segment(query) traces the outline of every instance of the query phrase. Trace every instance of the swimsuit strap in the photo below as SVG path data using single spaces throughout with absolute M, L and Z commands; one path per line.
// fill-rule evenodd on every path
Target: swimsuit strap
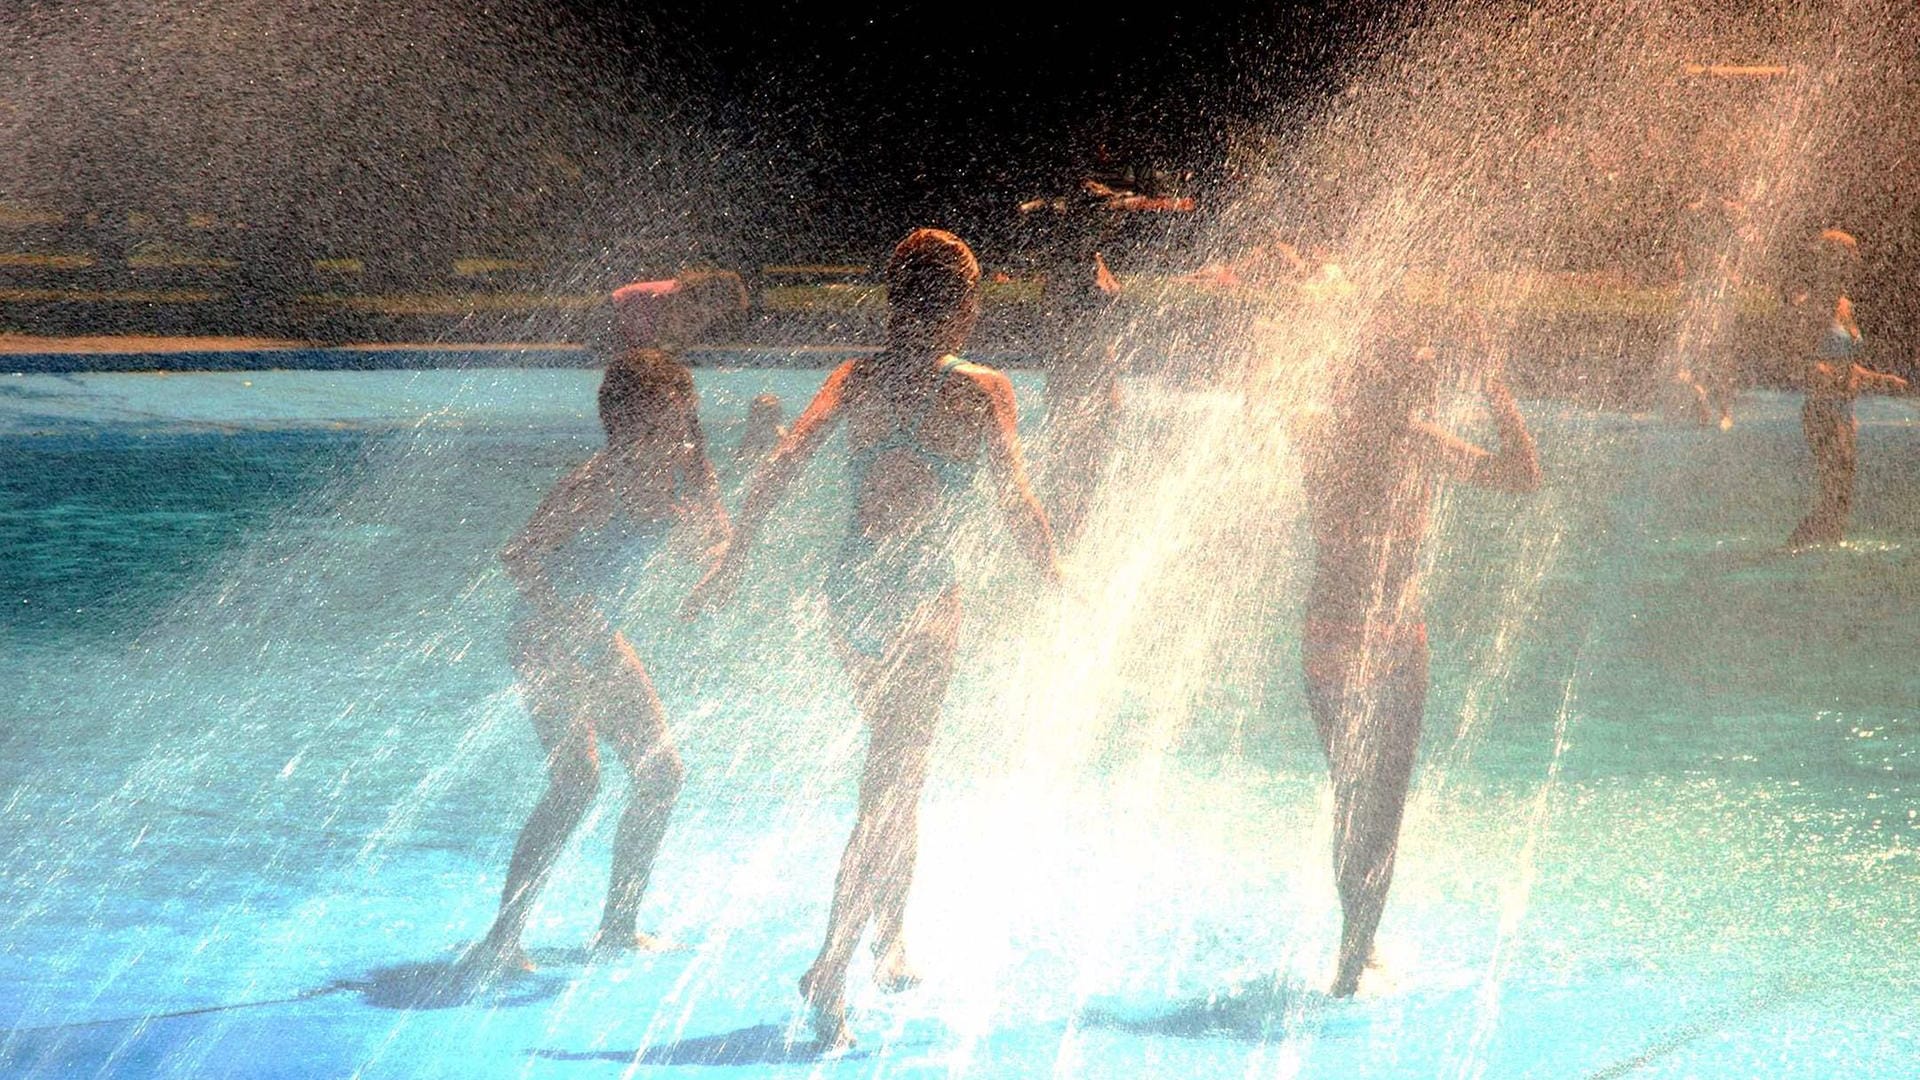
M 937 394 L 930 394 L 921 416 L 914 426 L 913 433 L 917 453 L 934 468 L 949 491 L 970 484 L 977 467 L 977 459 L 962 460 L 936 453 L 919 443 L 919 432 L 926 420 L 930 418 L 938 402 Z M 953 354 L 940 359 L 939 368 L 943 375 L 952 374 L 967 362 Z
M 1853 329 L 1835 319 L 1829 325 L 1818 346 L 1816 355 L 1823 359 L 1849 359 L 1857 355 L 1861 349 L 1861 340 Z
M 866 446 L 850 449 L 849 456 L 856 474 L 855 489 L 861 485 L 869 468 L 883 454 L 897 450 L 906 450 L 931 465 L 947 487 L 952 488 L 971 478 L 972 462 L 958 460 L 928 449 L 920 439 L 921 430 L 937 409 L 939 402 L 937 385 L 925 398 L 920 407 L 911 417 Z M 943 378 L 966 362 L 958 357 L 949 355 L 941 359 L 938 366 Z M 956 470 L 968 470 L 964 477 Z

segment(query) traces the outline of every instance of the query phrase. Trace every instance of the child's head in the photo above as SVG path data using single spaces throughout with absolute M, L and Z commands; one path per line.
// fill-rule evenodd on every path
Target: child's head
M 885 268 L 890 336 L 927 339 L 946 350 L 956 350 L 964 343 L 977 319 L 980 269 L 974 254 L 959 237 L 942 230 L 923 228 L 912 231 L 895 248 Z
M 771 393 L 761 393 L 750 400 L 747 416 L 747 422 L 750 428 L 776 428 L 783 420 L 783 406 L 779 397 Z
M 1353 408 L 1400 417 L 1431 409 L 1439 393 L 1440 371 L 1431 333 L 1422 312 L 1396 298 L 1388 298 L 1375 309 L 1337 376 L 1336 394 Z
M 629 349 L 612 356 L 607 365 L 598 394 L 598 410 L 610 446 L 629 446 L 649 441 L 665 433 L 678 433 L 686 427 L 697 401 L 690 371 L 662 351 L 647 349 Z

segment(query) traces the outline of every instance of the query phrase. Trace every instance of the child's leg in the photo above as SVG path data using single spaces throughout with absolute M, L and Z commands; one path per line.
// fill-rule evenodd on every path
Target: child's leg
M 647 947 L 653 942 L 637 932 L 637 912 L 684 779 L 684 768 L 666 724 L 662 705 L 642 662 L 623 635 L 617 636 L 603 693 L 595 705 L 603 719 L 599 727 L 616 749 L 629 775 L 628 800 L 616 833 L 606 905 L 594 945 L 611 948 Z
M 958 626 L 958 603 L 949 593 L 908 636 L 903 638 L 876 660 L 842 647 L 870 733 L 868 756 L 862 778 L 856 822 L 839 866 L 827 933 L 818 956 L 801 981 L 801 992 L 814 1010 L 816 1029 L 824 1041 L 845 1042 L 844 995 L 846 972 L 859 939 L 869 922 L 876 923 L 876 943 L 894 969 L 880 972 L 884 981 L 898 982 L 911 976 L 905 967 L 901 926 L 917 848 L 917 811 L 935 724 L 950 676 Z
M 1335 796 L 1335 876 L 1343 913 L 1343 928 L 1333 992 L 1337 996 L 1351 995 L 1372 955 L 1375 934 L 1385 906 L 1395 864 L 1399 834 L 1417 752 L 1428 680 L 1427 647 L 1423 636 L 1409 633 L 1389 646 L 1397 655 L 1384 659 L 1378 676 L 1364 675 L 1351 666 L 1344 677 L 1309 676 L 1308 699 L 1329 758 Z
M 1793 546 L 1839 542 L 1844 536 L 1850 515 L 1856 458 L 1856 440 L 1853 425 L 1842 422 L 1825 421 L 1806 427 L 1807 440 L 1814 463 L 1816 491 L 1813 505 L 1804 519 L 1795 529 L 1788 543 Z
M 599 768 L 594 727 L 579 707 L 584 673 L 572 664 L 551 655 L 524 651 L 518 660 L 530 714 L 546 753 L 547 787 L 520 832 L 508 868 L 497 916 L 481 948 L 491 966 L 531 969 L 519 942 L 533 903 L 566 842 L 592 804 L 598 788 Z

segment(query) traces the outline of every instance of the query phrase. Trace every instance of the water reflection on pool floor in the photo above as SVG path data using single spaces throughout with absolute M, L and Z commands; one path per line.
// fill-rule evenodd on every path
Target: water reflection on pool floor
M 552 479 L 593 445 L 591 371 L 476 371 L 7 378 L 0 381 L 0 544 L 0 652 L 14 689 L 0 703 L 0 1071 L 29 1075 L 713 1075 L 899 1075 L 1906 1076 L 1920 1049 L 1919 683 L 1911 657 L 1919 634 L 1920 434 L 1902 405 L 1864 403 L 1856 540 L 1844 548 L 1787 556 L 1779 544 L 1804 509 L 1807 465 L 1793 398 L 1755 394 L 1728 435 L 1546 405 L 1531 407 L 1549 477 L 1537 507 L 1510 524 L 1464 494 L 1443 519 L 1432 586 L 1435 679 L 1425 756 L 1382 939 L 1386 971 L 1359 1001 L 1324 998 L 1335 925 L 1320 763 L 1296 684 L 1300 531 L 1286 483 L 1218 493 L 1178 529 L 1146 493 L 1105 506 L 1081 574 L 1126 582 L 1064 611 L 996 548 L 968 548 L 969 630 L 927 806 L 910 931 L 928 984 L 899 998 L 855 989 L 855 1051 L 823 1064 L 790 1028 L 849 820 L 861 735 L 810 595 L 845 512 L 837 466 L 822 463 L 769 532 L 764 581 L 733 613 L 688 626 L 667 616 L 693 569 L 657 566 L 633 619 L 691 769 L 642 917 L 683 950 L 597 962 L 587 956 L 619 797 L 614 783 L 548 889 L 528 935 L 541 973 L 469 1001 L 445 994 L 446 964 L 490 919 L 511 839 L 540 788 L 539 757 L 504 655 L 510 589 L 492 557 Z M 700 373 L 708 431 L 725 481 L 740 475 L 727 452 L 749 397 L 770 388 L 797 410 L 819 373 Z M 1235 403 L 1134 387 L 1137 457 L 1172 453 L 1166 430 L 1234 432 Z M 1041 415 L 1037 380 L 1019 378 L 1031 427 Z

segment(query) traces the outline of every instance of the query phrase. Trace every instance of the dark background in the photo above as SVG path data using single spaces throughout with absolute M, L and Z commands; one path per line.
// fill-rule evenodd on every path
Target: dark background
M 666 57 L 729 127 L 763 128 L 772 160 L 801 177 L 815 201 L 807 216 L 828 226 L 809 240 L 856 256 L 917 223 L 950 225 L 993 243 L 1021 199 L 1065 192 L 1092 168 L 1158 170 L 1167 182 L 1203 198 L 1219 179 L 1226 139 L 1235 126 L 1306 109 L 1337 87 L 1343 63 L 1354 61 L 1380 18 L 1379 4 L 1330 5 L 1270 2 L 1240 5 L 1170 5 L 1136 14 L 1098 6 L 898 4 L 889 6 L 725 3 L 688 6 L 641 16 L 621 15 L 614 4 L 579 11 L 640 57 Z
M 575 336 L 566 304 L 622 281 L 706 264 L 756 273 L 777 263 L 876 265 L 906 228 L 935 224 L 962 233 L 992 270 L 1032 270 L 1066 231 L 1016 211 L 1023 200 L 1066 194 L 1089 173 L 1196 199 L 1194 215 L 1128 215 L 1126 243 L 1101 246 L 1123 273 L 1191 270 L 1283 227 L 1296 242 L 1338 245 L 1370 188 L 1411 175 L 1458 176 L 1462 145 L 1505 146 L 1511 168 L 1484 170 L 1459 203 L 1493 205 L 1521 242 L 1552 239 L 1557 250 L 1516 254 L 1547 269 L 1671 275 L 1677 209 L 1626 182 L 1610 196 L 1611 160 L 1628 159 L 1622 175 L 1688 162 L 1699 147 L 1651 157 L 1643 118 L 1684 88 L 1672 80 L 1680 58 L 1770 61 L 1790 54 L 1792 2 L 1645 5 L 1646 38 L 1624 56 L 1599 53 L 1577 7 L 1529 37 L 1541 13 L 1567 7 L 1507 0 L 1396 2 L 1169 5 L 1158 11 L 1039 4 L 619 3 L 603 0 L 14 0 L 0 7 L 0 331 L 276 334 L 314 340 Z M 1791 238 L 1809 224 L 1848 222 L 1871 254 L 1865 295 L 1882 338 L 1920 340 L 1908 269 L 1920 247 L 1920 188 L 1909 150 L 1919 129 L 1910 10 L 1844 41 L 1879 96 L 1822 143 L 1795 151 L 1837 160 L 1831 212 L 1774 230 Z M 1442 73 L 1485 67 L 1493 92 L 1460 94 L 1467 125 L 1431 123 L 1421 132 L 1320 133 L 1312 158 L 1289 158 L 1286 142 L 1329 114 L 1334 97 L 1369 83 L 1384 103 L 1349 115 L 1405 117 L 1449 87 Z M 1526 139 L 1589 107 L 1594 76 L 1615 77 L 1645 58 L 1645 107 L 1623 107 L 1621 130 L 1571 139 L 1559 193 L 1542 197 L 1515 181 L 1555 176 Z M 1301 183 L 1281 214 L 1239 167 L 1318 161 L 1336 191 Z M 1696 141 L 1737 147 L 1736 128 L 1764 127 L 1768 114 L 1715 89 Z M 1421 14 L 1443 30 L 1469 16 L 1484 26 L 1423 53 L 1404 46 Z M 1479 66 L 1476 42 L 1501 42 L 1518 60 Z M 1454 221 L 1435 214 L 1422 246 L 1442 252 Z M 482 295 L 492 307 L 407 303 L 407 299 Z M 822 323 L 792 333 L 825 341 L 845 328 Z M 1671 42 L 1654 31 L 1685 14 Z
M 85 248 L 114 259 L 140 246 L 209 248 L 241 258 L 246 275 L 300 277 L 310 259 L 363 258 L 372 285 L 400 286 L 461 255 L 535 256 L 554 275 L 599 276 L 593 264 L 754 264 L 782 260 L 870 262 L 904 228 L 925 223 L 958 229 L 992 252 L 1013 243 L 1019 200 L 1063 192 L 1092 168 L 1141 169 L 1140 182 L 1204 196 L 1217 187 L 1226 135 L 1238 125 L 1311 109 L 1376 35 L 1384 4 L 1173 5 L 1146 15 L 1095 6 L 796 3 L 637 4 L 552 0 L 228 0 L 220 5 L 24 0 L 0 17 L 0 66 L 18 73 L 0 92 L 0 201 L 58 215 L 12 234 L 30 249 Z

